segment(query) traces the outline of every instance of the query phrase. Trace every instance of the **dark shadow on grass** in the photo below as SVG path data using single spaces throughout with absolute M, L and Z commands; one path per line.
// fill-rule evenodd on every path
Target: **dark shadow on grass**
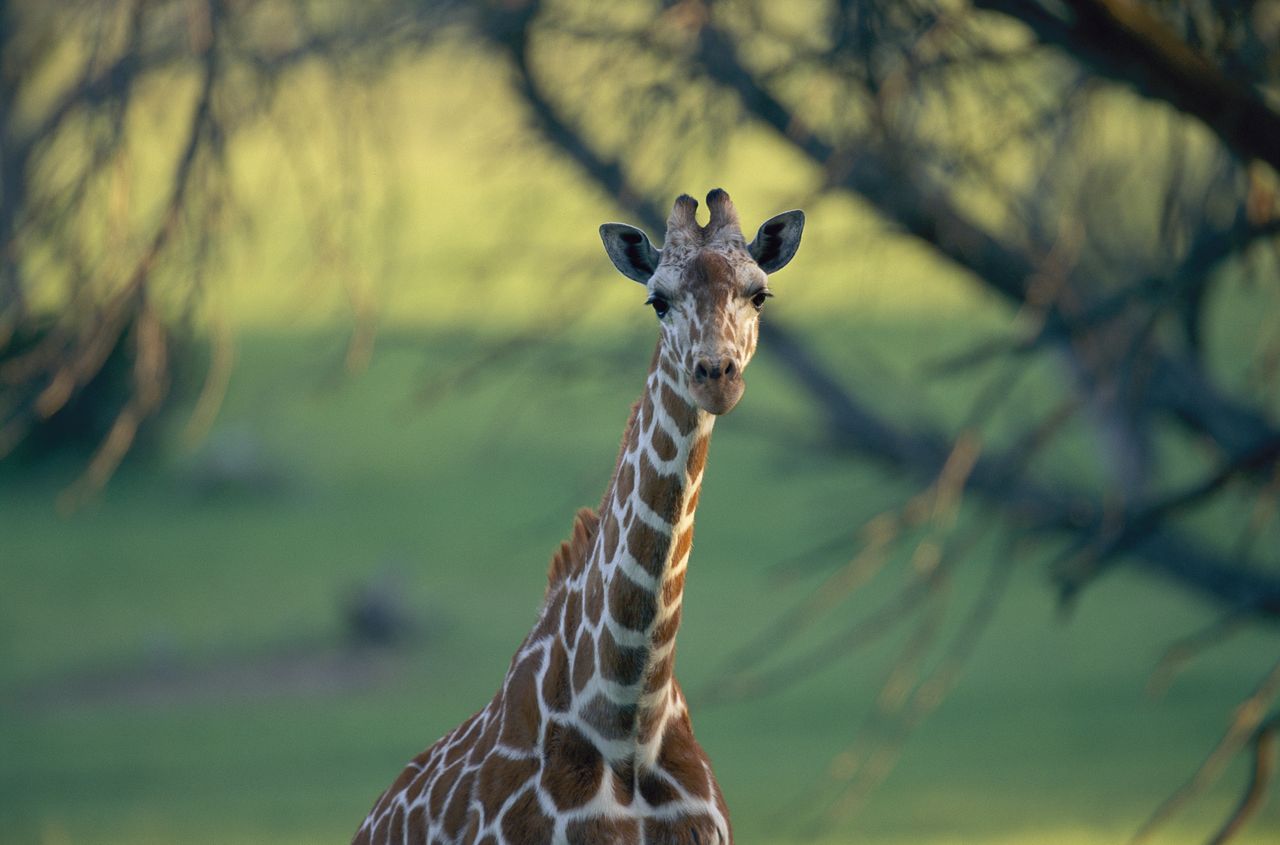
M 428 620 L 389 598 L 383 580 L 353 589 L 341 604 L 343 628 L 340 632 L 300 636 L 253 648 L 223 649 L 193 655 L 161 642 L 152 645 L 140 656 L 106 666 L 73 669 L 0 693 L 0 703 L 27 712 L 127 707 L 164 709 L 195 704 L 213 704 L 292 697 L 345 694 L 388 686 L 421 671 L 421 664 L 450 625 L 433 613 Z

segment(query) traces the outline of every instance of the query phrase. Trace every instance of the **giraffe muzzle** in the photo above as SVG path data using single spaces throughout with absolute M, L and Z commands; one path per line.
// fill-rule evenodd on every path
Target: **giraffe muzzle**
M 727 413 L 737 404 L 745 390 L 745 384 L 741 376 L 741 368 L 732 357 L 715 358 L 711 357 L 702 357 L 697 360 L 690 375 L 690 391 L 694 399 L 703 410 L 716 415 Z

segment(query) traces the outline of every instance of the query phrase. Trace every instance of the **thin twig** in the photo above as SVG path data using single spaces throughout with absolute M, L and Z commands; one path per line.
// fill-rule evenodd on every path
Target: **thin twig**
M 1271 781 L 1275 766 L 1277 732 L 1280 728 L 1280 717 L 1273 716 L 1259 727 L 1252 740 L 1253 749 L 1250 777 L 1239 803 L 1215 835 L 1209 840 L 1208 845 L 1223 845 L 1235 836 L 1261 807 L 1265 801 L 1266 791 Z
M 1178 811 L 1205 791 L 1220 778 L 1228 762 L 1252 739 L 1280 690 L 1280 661 L 1277 661 L 1266 674 L 1253 692 L 1237 707 L 1235 715 L 1223 736 L 1188 781 L 1164 801 L 1139 828 L 1130 841 L 1134 845 L 1146 841 Z
M 220 27 L 221 0 L 209 0 L 205 8 L 207 17 L 200 93 L 192 116 L 189 133 L 175 168 L 171 191 L 160 222 L 148 246 L 116 300 L 118 322 L 133 311 L 126 304 L 138 303 L 134 325 L 136 355 L 133 392 L 81 476 L 58 496 L 58 508 L 64 512 L 76 508 L 105 484 L 131 446 L 140 423 L 158 408 L 165 389 L 163 382 L 168 373 L 166 332 L 146 300 L 146 289 L 154 267 L 180 227 L 184 206 L 202 146 L 210 137 L 214 120 L 214 93 L 220 69 L 217 44 Z M 48 387 L 41 398 L 51 395 Z
M 1175 641 L 1166 650 L 1151 673 L 1146 686 L 1147 694 L 1154 697 L 1162 696 L 1168 689 L 1177 675 L 1194 659 L 1205 650 L 1220 643 L 1239 630 L 1245 620 L 1242 613 L 1229 613 L 1205 627 Z
M 864 804 L 871 791 L 885 780 L 905 749 L 907 743 L 921 723 L 940 706 L 955 686 L 983 633 L 989 626 L 1011 580 L 1011 576 L 1021 556 L 1012 540 L 1002 553 L 993 557 L 986 579 L 956 632 L 951 637 L 939 663 L 919 681 L 901 703 L 897 727 L 870 759 L 874 762 L 861 774 L 861 783 L 854 783 L 828 810 L 829 820 L 847 819 Z

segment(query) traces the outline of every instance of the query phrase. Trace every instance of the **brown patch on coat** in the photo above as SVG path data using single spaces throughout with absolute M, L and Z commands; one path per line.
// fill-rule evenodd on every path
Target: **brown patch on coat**
M 532 750 L 537 740 L 540 725 L 536 673 L 540 665 L 540 658 L 535 655 L 524 659 L 512 671 L 503 693 L 503 714 L 500 741 L 504 744 L 520 750 Z
M 693 536 L 693 526 L 691 525 L 681 532 L 674 545 L 672 552 L 671 559 L 676 564 L 687 556 L 691 547 Z
M 604 842 L 613 845 L 637 845 L 640 841 L 640 827 L 637 819 L 595 817 L 571 821 L 567 827 L 566 834 L 569 845 L 599 845 Z
M 478 765 L 491 751 L 497 740 L 500 720 L 494 715 L 490 715 L 486 712 L 487 719 L 483 730 L 472 746 L 471 750 L 467 757 L 469 764 Z
M 370 837 L 372 841 L 379 842 L 387 840 L 389 835 L 390 815 L 385 813 L 380 819 L 374 828 Z
M 603 677 L 618 684 L 629 686 L 638 682 L 644 669 L 647 650 L 639 647 L 623 647 L 618 644 L 606 626 L 600 632 L 598 645 L 600 670 Z
M 674 651 L 669 653 L 651 667 L 647 675 L 645 687 L 646 692 L 652 692 L 660 689 L 665 686 L 672 676 L 674 660 Z
M 445 834 L 451 838 L 457 837 L 462 831 L 467 819 L 468 809 L 471 799 L 471 788 L 475 778 L 473 771 L 462 774 L 449 802 L 443 818 L 443 829 Z
M 477 713 L 469 718 L 452 733 L 450 741 L 452 745 L 447 748 L 443 758 L 443 764 L 449 765 L 463 758 L 469 749 L 468 737 L 472 735 L 483 713 Z
M 574 651 L 572 677 L 575 693 L 581 693 L 594 673 L 596 666 L 594 640 L 588 631 L 584 629 L 581 633 Z
M 630 496 L 634 489 L 635 481 L 635 469 L 632 461 L 625 461 L 620 464 L 617 473 L 615 494 L 618 501 L 624 500 Z
M 706 799 L 711 797 L 705 754 L 696 742 L 686 719 L 673 723 L 663 738 L 657 761 L 658 765 L 675 779 L 685 790 L 699 798 Z
M 693 431 L 696 423 L 696 411 L 669 386 L 664 383 L 661 388 L 661 398 L 664 409 L 682 435 L 686 436 Z
M 554 831 L 554 821 L 542 811 L 534 789 L 528 789 L 516 799 L 501 819 L 501 828 L 507 842 L 525 845 L 550 845 Z
M 539 766 L 537 761 L 533 759 L 514 760 L 500 755 L 493 755 L 480 767 L 477 788 L 479 798 L 487 816 L 495 817 L 506 799 L 537 774 Z
M 432 785 L 428 803 L 431 810 L 431 818 L 440 819 L 445 809 L 445 802 L 461 771 L 461 764 L 456 764 L 443 769 Z
M 603 525 L 603 560 L 611 560 L 615 559 L 618 545 L 619 535 L 619 525 L 616 517 L 612 513 L 604 518 Z
M 559 810 L 563 811 L 586 804 L 598 790 L 604 769 L 603 758 L 592 742 L 573 726 L 551 721 L 546 727 L 544 742 L 544 764 L 540 782 Z
M 647 818 L 644 823 L 645 842 L 663 843 L 663 845 L 708 845 L 717 841 L 718 831 L 714 821 L 709 815 L 699 814 L 669 819 Z
M 646 744 L 652 740 L 661 724 L 665 709 L 663 705 L 659 705 L 645 709 L 640 712 L 638 723 L 637 740 L 639 744 Z
M 553 640 L 548 658 L 549 662 L 543 678 L 542 691 L 543 700 L 553 712 L 564 712 L 569 709 L 572 697 L 570 683 L 567 651 L 562 641 L 558 637 Z
M 411 808 L 408 815 L 407 841 L 412 842 L 425 842 L 427 834 L 428 825 L 427 808 L 422 805 Z
M 680 796 L 676 788 L 658 772 L 651 769 L 645 769 L 638 772 L 638 788 L 641 795 L 650 806 L 657 808 L 666 803 L 679 800 Z
M 424 767 L 417 776 L 410 781 L 404 793 L 406 800 L 410 803 L 414 802 L 425 790 L 429 783 L 433 770 Z M 393 789 L 388 791 L 388 795 L 393 795 L 397 792 Z
M 481 813 L 473 804 L 469 804 L 466 819 L 466 823 L 460 841 L 468 843 L 476 843 L 480 828 L 483 827 L 484 821 Z
M 567 595 L 565 602 L 563 620 L 561 630 L 562 637 L 566 643 L 571 643 L 577 635 L 581 620 L 582 604 L 581 592 L 576 590 L 570 590 Z
M 641 454 L 640 459 L 641 469 L 637 491 L 638 498 L 669 525 L 673 525 L 682 511 L 682 499 L 683 493 L 682 480 L 675 476 L 663 476 L 652 466 L 647 455 Z
M 668 539 L 640 519 L 636 519 L 630 527 L 626 540 L 628 550 L 642 569 L 655 578 L 659 577 L 666 565 L 669 548 Z
M 664 605 L 669 606 L 678 599 L 682 594 L 687 570 L 682 570 L 676 574 L 667 578 L 662 587 L 662 598 Z
M 657 600 L 654 594 L 630 584 L 625 578 L 613 578 L 609 588 L 609 613 L 623 627 L 640 631 L 647 629 L 657 614 Z
M 681 620 L 682 611 L 682 607 L 676 607 L 667 618 L 655 629 L 652 639 L 652 643 L 654 647 L 659 647 L 675 637 Z
M 613 763 L 610 768 L 612 777 L 615 800 L 623 806 L 629 806 L 633 800 L 636 786 L 635 781 L 635 770 L 633 758 L 629 757 Z
M 651 441 L 654 451 L 658 458 L 664 461 L 669 461 L 674 460 L 678 453 L 678 448 L 676 443 L 666 431 L 660 425 L 655 427 L 651 437 Z
M 687 466 L 687 473 L 690 478 L 695 478 L 704 471 L 709 445 L 710 438 L 709 435 L 700 438 L 695 442 L 690 451 L 689 460 Z
M 405 826 L 405 811 L 403 805 L 397 804 L 391 811 L 387 835 L 389 839 L 402 839 L 404 834 Z
M 593 567 L 590 571 L 587 579 L 586 592 L 584 599 L 587 615 L 593 626 L 598 625 L 601 619 L 605 599 L 604 592 L 604 584 L 602 576 L 598 567 Z
M 604 739 L 621 739 L 629 735 L 636 718 L 636 705 L 618 705 L 602 694 L 597 694 L 585 707 L 582 712 L 582 719 L 599 733 Z

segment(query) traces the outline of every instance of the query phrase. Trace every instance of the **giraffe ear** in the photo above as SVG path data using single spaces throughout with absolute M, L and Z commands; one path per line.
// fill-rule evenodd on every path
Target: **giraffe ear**
M 615 266 L 625 276 L 646 285 L 657 267 L 660 259 L 660 251 L 654 249 L 645 233 L 636 227 L 619 223 L 606 223 L 601 226 L 599 231 L 607 253 Z
M 771 274 L 784 267 L 792 258 L 799 247 L 805 219 L 804 213 L 798 209 L 782 213 L 767 220 L 760 228 L 755 238 L 748 247 L 748 251 L 765 273 Z

